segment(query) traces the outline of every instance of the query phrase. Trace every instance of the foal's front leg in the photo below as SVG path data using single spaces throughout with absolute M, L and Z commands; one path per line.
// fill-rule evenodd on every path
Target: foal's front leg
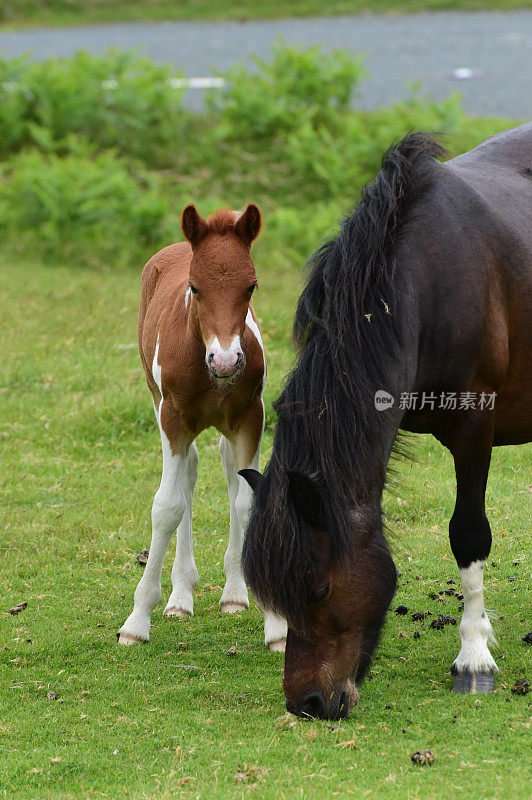
M 171 537 L 181 521 L 186 507 L 186 499 L 185 488 L 188 482 L 188 446 L 182 446 L 180 451 L 174 453 L 169 439 L 165 431 L 175 431 L 176 427 L 175 413 L 169 400 L 164 400 L 157 414 L 161 435 L 163 458 L 163 466 L 160 486 L 155 496 L 152 508 L 152 536 L 148 560 L 142 577 L 135 591 L 134 598 L 134 609 L 118 632 L 118 642 L 123 644 L 149 641 L 151 613 L 161 598 L 161 578 L 163 562 Z
M 198 474 L 198 453 L 196 445 L 193 442 L 188 452 L 185 486 L 184 486 L 186 506 L 181 522 L 177 530 L 176 553 L 172 571 L 172 591 L 164 612 L 165 616 L 187 616 L 193 614 L 193 593 L 198 581 L 198 572 L 193 558 L 192 515 L 193 494 Z
M 489 414 L 485 414 L 479 418 L 466 417 L 456 434 L 451 449 L 454 457 L 457 483 L 457 493 L 455 509 L 449 526 L 451 546 L 460 570 L 464 599 L 464 609 L 460 626 L 461 649 L 451 668 L 455 678 L 453 691 L 460 693 L 491 692 L 494 687 L 494 676 L 499 670 L 488 648 L 489 643 L 496 644 L 496 640 L 485 609 L 483 580 L 484 566 L 490 551 L 492 538 L 489 524 L 485 512 L 485 492 L 491 454 L 493 431 L 493 424 Z
M 228 547 L 224 559 L 224 567 L 227 579 L 220 603 L 222 610 L 229 613 L 241 610 L 248 607 L 248 594 L 241 566 L 241 556 L 244 537 L 248 522 L 252 500 L 252 491 L 245 479 L 238 475 L 238 470 L 249 468 L 259 470 L 259 458 L 264 419 L 264 413 L 262 401 L 251 408 L 246 421 L 231 444 L 223 435 L 219 447 L 223 465 L 227 480 L 230 503 L 230 534 Z M 284 650 L 286 642 L 287 626 L 284 619 L 270 611 L 263 610 L 265 642 L 272 650 Z

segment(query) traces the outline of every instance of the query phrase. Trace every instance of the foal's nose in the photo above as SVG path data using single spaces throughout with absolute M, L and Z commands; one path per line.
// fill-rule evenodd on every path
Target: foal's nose
M 217 375 L 226 377 L 232 375 L 240 365 L 243 359 L 243 353 L 241 349 L 237 348 L 236 349 L 211 351 L 208 356 L 208 363 L 211 368 Z

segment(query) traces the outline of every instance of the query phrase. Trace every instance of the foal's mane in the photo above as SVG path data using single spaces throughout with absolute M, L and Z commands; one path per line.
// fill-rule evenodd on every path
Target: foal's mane
M 287 615 L 293 627 L 304 627 L 308 576 L 316 562 L 315 541 L 288 498 L 287 469 L 300 471 L 316 479 L 335 561 L 346 558 L 353 545 L 352 509 L 362 509 L 380 521 L 380 499 L 390 453 L 389 416 L 375 409 L 374 391 L 394 387 L 389 382 L 400 360 L 404 326 L 401 305 L 403 281 L 395 268 L 394 250 L 411 211 L 440 169 L 434 159 L 443 155 L 445 150 L 426 134 L 412 133 L 387 152 L 374 183 L 364 188 L 361 199 L 354 211 L 342 221 L 338 235 L 319 248 L 309 261 L 310 277 L 297 305 L 293 334 L 300 353 L 299 361 L 275 405 L 278 417 L 272 456 L 257 494 L 243 551 L 243 564 L 247 581 L 262 603 Z

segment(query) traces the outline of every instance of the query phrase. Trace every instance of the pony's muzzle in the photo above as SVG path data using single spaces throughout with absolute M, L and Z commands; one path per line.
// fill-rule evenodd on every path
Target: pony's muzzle
M 342 687 L 332 692 L 326 697 L 319 691 L 313 691 L 304 696 L 300 702 L 293 703 L 287 699 L 286 706 L 287 711 L 303 718 L 317 718 L 335 720 L 346 718 L 353 707 L 359 702 L 360 696 L 353 683 L 349 681 L 346 687 Z

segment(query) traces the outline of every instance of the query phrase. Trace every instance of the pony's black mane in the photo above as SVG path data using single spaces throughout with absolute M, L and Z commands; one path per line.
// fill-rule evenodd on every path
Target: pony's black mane
M 390 377 L 400 360 L 404 328 L 401 300 L 404 282 L 395 270 L 394 250 L 409 214 L 440 168 L 434 159 L 443 155 L 445 151 L 427 134 L 411 133 L 387 153 L 374 183 L 366 187 L 354 212 L 343 220 L 338 235 L 320 248 L 310 259 L 311 275 L 298 303 L 294 324 L 294 337 L 301 356 L 275 406 L 278 418 L 272 456 L 256 497 L 242 556 L 247 581 L 262 603 L 288 616 L 293 627 L 304 627 L 308 577 L 315 563 L 314 538 L 288 498 L 287 468 L 314 477 L 321 488 L 321 499 L 335 559 L 340 560 L 349 553 L 353 540 L 352 509 L 359 509 L 380 520 L 380 500 L 390 453 L 389 416 L 374 409 L 375 390 L 392 388 Z

